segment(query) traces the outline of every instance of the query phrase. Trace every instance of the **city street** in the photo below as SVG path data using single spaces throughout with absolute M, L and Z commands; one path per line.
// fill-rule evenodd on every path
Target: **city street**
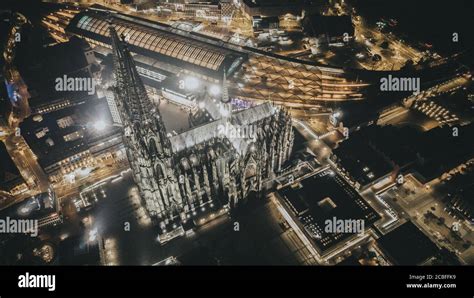
M 381 0 L 279 1 L 275 0 L 151 1 L 82 0 L 65 2 L 61 0 L 6 0 L 7 9 L 0 11 L 3 76 L 0 104 L 0 141 L 6 145 L 0 149 L 7 162 L 0 166 L 0 211 L 17 222 L 21 217 L 39 225 L 25 231 L 0 231 L 0 263 L 17 265 L 44 264 L 84 264 L 146 266 L 178 265 L 271 266 L 325 265 L 474 264 L 473 191 L 472 174 L 474 119 L 473 47 L 466 37 L 471 24 L 460 19 L 468 10 L 462 6 L 390 2 L 380 4 Z M 24 239 L 31 230 L 35 230 L 37 237 Z
M 455 219 L 445 211 L 445 206 L 439 193 L 435 191 L 438 187 L 437 182 L 431 183 L 427 187 L 422 185 L 411 175 L 406 175 L 405 184 L 397 189 L 391 189 L 380 196 L 391 205 L 400 210 L 399 213 L 405 214 L 405 218 L 410 218 L 416 225 L 423 229 L 428 236 L 436 243 L 441 246 L 445 246 L 459 253 L 463 253 L 466 249 L 463 244 L 474 242 L 474 234 L 465 222 L 461 222 Z M 451 233 L 454 222 L 458 222 L 460 226 L 459 230 L 466 231 L 461 240 L 454 238 Z M 433 214 L 433 217 L 426 217 L 427 212 Z M 472 255 L 464 255 L 471 259 Z M 434 218 L 443 219 L 440 221 Z
M 370 49 L 371 54 L 375 55 L 376 54 L 382 56 L 382 61 L 381 61 L 375 65 L 366 65 L 360 62 L 359 62 L 365 69 L 382 70 L 398 70 L 405 65 L 406 61 L 410 60 L 416 63 L 422 58 L 423 54 L 406 44 L 397 39 L 396 37 L 388 33 L 383 33 L 378 30 L 369 27 L 369 26 L 360 16 L 354 19 L 355 29 L 355 33 L 356 41 L 366 46 Z M 387 49 L 383 49 L 380 45 L 386 42 L 388 45 Z M 376 42 L 371 42 L 370 40 L 374 41 Z
M 315 155 L 319 163 L 323 166 L 328 164 L 328 159 L 332 152 L 330 147 L 323 141 L 319 137 L 304 121 L 296 120 L 295 118 L 294 122 L 294 126 L 308 142 L 307 145 Z
M 283 265 L 312 264 L 311 258 L 304 247 L 291 229 L 285 226 L 284 221 L 270 201 L 249 202 L 250 213 L 243 212 L 232 219 L 227 215 L 223 215 L 197 228 L 193 234 L 177 238 L 170 242 L 162 245 L 156 240 L 157 232 L 154 227 L 143 223 L 140 218 L 145 215 L 140 213 L 141 206 L 134 193 L 135 186 L 130 174 L 125 174 L 123 179 L 118 182 L 109 182 L 104 187 L 107 197 L 103 199 L 99 199 L 99 203 L 90 212 L 92 227 L 97 229 L 100 236 L 104 239 L 106 262 L 110 265 L 152 265 L 171 256 L 175 257 L 185 264 L 275 264 L 279 263 Z M 235 222 L 238 222 L 239 229 L 235 231 Z M 130 223 L 130 231 L 124 228 Z M 206 252 L 214 257 L 206 258 Z M 68 212 L 73 212 L 73 208 L 69 207 Z

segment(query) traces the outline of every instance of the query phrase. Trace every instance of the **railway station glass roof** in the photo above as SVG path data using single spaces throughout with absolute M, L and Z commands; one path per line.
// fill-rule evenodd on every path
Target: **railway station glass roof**
M 174 58 L 207 68 L 215 71 L 219 69 L 227 56 L 223 53 L 202 45 L 194 41 L 185 38 L 181 36 L 146 28 L 123 22 L 119 20 L 113 23 L 118 34 L 125 36 L 125 39 L 132 45 L 152 51 L 170 57 Z M 89 15 L 84 15 L 79 20 L 77 24 L 77 28 L 104 36 L 109 36 L 108 28 L 109 24 L 107 20 Z

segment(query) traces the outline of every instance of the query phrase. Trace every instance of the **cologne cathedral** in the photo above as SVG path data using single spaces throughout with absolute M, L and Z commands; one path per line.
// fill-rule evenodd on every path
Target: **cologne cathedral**
M 222 99 L 219 103 L 207 102 L 207 109 L 214 109 L 220 116 L 201 125 L 193 127 L 183 133 L 172 136 L 167 134 L 160 112 L 148 97 L 126 43 L 118 36 L 114 26 L 110 25 L 114 61 L 115 97 L 123 125 L 123 140 L 135 181 L 138 186 L 143 203 L 153 223 L 157 225 L 160 242 L 165 242 L 183 233 L 198 222 L 215 215 L 219 211 L 232 209 L 251 192 L 261 193 L 264 189 L 264 183 L 279 173 L 291 154 L 294 136 L 290 116 L 286 110 L 266 103 L 243 110 L 233 112 L 229 98 L 225 74 L 222 83 Z

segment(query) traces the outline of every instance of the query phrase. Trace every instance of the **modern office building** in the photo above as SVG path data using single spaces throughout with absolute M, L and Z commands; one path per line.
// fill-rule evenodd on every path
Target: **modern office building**
M 22 134 L 28 145 L 37 156 L 39 164 L 48 175 L 51 181 L 58 181 L 68 174 L 73 174 L 82 168 L 95 167 L 100 160 L 109 158 L 121 150 L 121 143 L 120 128 L 114 125 L 105 99 L 89 100 L 83 104 L 66 108 L 43 115 L 27 118 L 21 125 Z

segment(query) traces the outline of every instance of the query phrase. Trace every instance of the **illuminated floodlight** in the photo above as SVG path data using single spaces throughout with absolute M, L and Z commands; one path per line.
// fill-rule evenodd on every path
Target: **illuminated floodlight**
M 99 120 L 95 122 L 94 122 L 93 126 L 96 130 L 101 131 L 105 129 L 106 127 L 106 123 L 104 121 L 100 120 Z
M 199 84 L 199 80 L 197 78 L 189 76 L 190 77 L 186 77 L 184 83 L 185 83 L 185 87 L 190 90 L 194 90 L 198 88 L 200 83 Z
M 220 86 L 216 85 L 212 85 L 209 89 L 209 91 L 210 95 L 215 96 L 219 95 L 221 93 L 221 89 Z
M 97 229 L 96 228 L 92 230 L 89 233 L 89 242 L 93 242 L 97 239 L 98 233 Z
M 230 111 L 224 106 L 221 106 L 220 111 L 221 116 L 226 117 L 228 117 L 230 115 Z

